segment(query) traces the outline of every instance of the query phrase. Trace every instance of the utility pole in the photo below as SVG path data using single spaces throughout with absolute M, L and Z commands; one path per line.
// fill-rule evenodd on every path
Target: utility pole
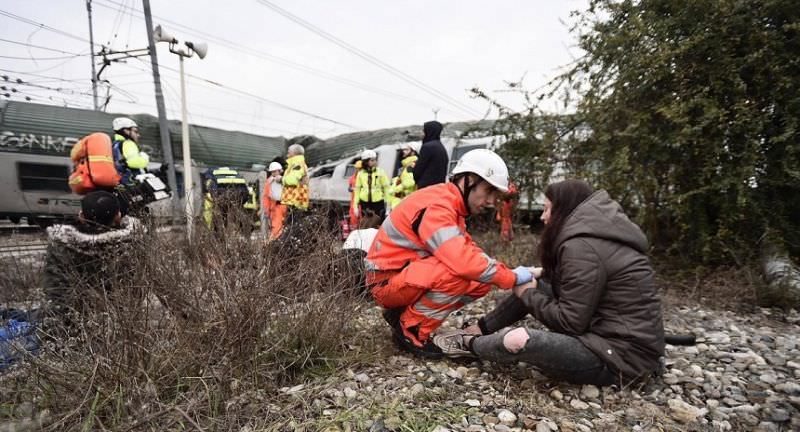
M 92 78 L 91 83 L 92 81 L 93 106 L 95 111 L 99 111 L 99 105 L 97 89 L 97 76 L 95 68 L 95 60 L 94 62 L 95 55 L 93 37 L 93 26 L 92 17 L 91 0 L 86 0 L 86 6 L 88 15 L 89 27 L 90 49 L 90 53 Z
M 147 36 L 155 89 L 156 104 L 158 113 L 160 137 L 161 138 L 163 158 L 168 167 L 167 175 L 169 187 L 173 191 L 172 204 L 172 213 L 174 219 L 180 213 L 180 198 L 178 193 L 175 170 L 164 101 L 161 85 L 158 64 L 156 48 L 154 40 L 150 4 L 149 0 L 142 0 L 146 24 Z M 184 187 L 184 196 L 187 201 L 191 201 L 193 198 L 192 190 Z M 191 173 L 191 167 L 184 166 L 184 173 Z M 187 179 L 185 175 L 184 180 L 184 185 L 191 184 L 191 179 Z

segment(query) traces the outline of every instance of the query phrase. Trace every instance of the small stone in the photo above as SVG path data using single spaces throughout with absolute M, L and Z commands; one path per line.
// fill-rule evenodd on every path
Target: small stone
M 419 383 L 415 383 L 412 387 L 411 386 L 410 393 L 412 396 L 416 396 L 424 392 L 425 390 L 425 386 Z
M 484 423 L 488 425 L 490 424 L 495 425 L 499 423 L 499 419 L 496 417 L 492 415 L 485 415 L 482 419 Z
M 463 375 L 457 370 L 450 368 L 446 373 L 447 376 L 454 379 L 459 379 L 463 378 Z
M 515 414 L 510 411 L 506 409 L 503 409 L 498 412 L 497 416 L 501 423 L 506 424 L 512 424 L 516 422 L 517 418 Z
M 725 420 L 717 421 L 719 420 L 713 420 L 712 423 L 713 429 L 716 431 L 722 431 L 720 432 L 728 431 L 732 430 L 732 426 L 729 421 Z
M 585 410 L 589 408 L 589 405 L 579 399 L 575 398 L 570 401 L 570 406 L 575 409 L 580 410 Z
M 776 424 L 771 422 L 763 421 L 758 424 L 758 425 L 755 430 L 757 432 L 779 432 L 780 430 L 779 426 Z
M 394 417 L 389 417 L 385 422 L 385 427 L 391 430 L 399 430 L 403 423 L 401 418 L 397 416 L 392 416 Z
M 703 416 L 709 411 L 704 408 L 698 408 L 679 399 L 669 399 L 667 403 L 670 410 L 671 417 L 676 420 L 683 423 L 689 423 L 694 421 L 699 417 Z
M 438 425 L 430 432 L 450 432 L 450 429 L 440 425 Z
M 564 397 L 562 393 L 557 389 L 553 389 L 549 394 L 549 396 L 553 399 L 557 401 L 559 401 L 563 400 Z
M 511 430 L 508 426 L 501 424 L 497 424 L 499 425 L 495 425 L 494 430 L 496 432 L 510 432 Z
M 777 382 L 777 376 L 773 374 L 763 374 L 759 376 L 759 380 L 767 384 L 772 385 L 776 384 Z
M 344 394 L 347 399 L 353 399 L 357 396 L 357 392 L 352 389 L 348 387 L 347 386 L 344 390 Z
M 368 375 L 364 373 L 362 373 L 355 375 L 354 378 L 357 382 L 362 383 L 364 383 L 370 381 L 370 379 Z
M 775 422 L 786 422 L 790 420 L 790 413 L 786 410 L 777 408 L 773 408 L 771 411 L 770 419 Z
M 542 421 L 541 421 L 536 424 L 536 432 L 549 432 L 553 431 L 546 422 Z
M 465 404 L 471 407 L 480 407 L 481 404 L 480 401 L 479 401 L 475 399 L 469 399 L 465 401 Z
M 784 393 L 795 396 L 800 396 L 800 387 L 797 383 L 791 382 L 784 382 L 786 383 L 776 384 L 775 389 Z
M 584 385 L 581 389 L 580 394 L 581 398 L 586 399 L 595 399 L 599 398 L 600 394 L 600 390 L 596 386 L 592 385 Z

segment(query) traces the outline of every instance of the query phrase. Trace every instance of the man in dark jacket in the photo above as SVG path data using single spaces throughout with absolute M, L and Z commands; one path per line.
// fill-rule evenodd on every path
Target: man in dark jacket
M 55 225 L 47 228 L 48 244 L 44 274 L 44 292 L 56 311 L 78 308 L 84 295 L 81 290 L 91 287 L 100 290 L 107 289 L 114 281 L 114 269 L 122 271 L 125 264 L 120 256 L 129 250 L 134 240 L 134 234 L 141 226 L 137 219 L 128 216 L 122 217 L 118 200 L 113 194 L 105 191 L 96 191 L 88 194 L 81 200 L 81 209 L 78 225 Z
M 437 121 L 430 121 L 425 123 L 423 127 L 424 135 L 421 146 L 418 159 L 413 171 L 413 177 L 418 189 L 445 182 L 448 171 L 448 157 L 447 152 L 440 140 L 440 136 L 443 128 L 442 124 Z

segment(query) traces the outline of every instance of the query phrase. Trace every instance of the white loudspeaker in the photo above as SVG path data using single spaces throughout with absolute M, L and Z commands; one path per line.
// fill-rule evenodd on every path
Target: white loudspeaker
M 177 39 L 161 27 L 161 25 L 157 25 L 154 31 L 153 35 L 156 42 L 162 42 L 177 43 Z
M 202 60 L 206 56 L 208 51 L 208 47 L 207 43 L 201 42 L 196 43 L 192 42 L 185 42 L 186 46 L 190 49 L 197 53 L 197 54 Z

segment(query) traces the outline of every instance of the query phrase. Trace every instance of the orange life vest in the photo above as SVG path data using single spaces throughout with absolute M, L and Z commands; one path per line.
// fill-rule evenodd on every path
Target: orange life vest
M 112 149 L 112 143 L 110 138 L 106 133 L 97 132 L 82 138 L 71 150 L 70 157 L 74 164 L 74 168 L 69 178 L 69 186 L 74 193 L 83 195 L 98 188 L 112 188 L 118 185 L 120 181 L 120 176 L 115 167 Z

